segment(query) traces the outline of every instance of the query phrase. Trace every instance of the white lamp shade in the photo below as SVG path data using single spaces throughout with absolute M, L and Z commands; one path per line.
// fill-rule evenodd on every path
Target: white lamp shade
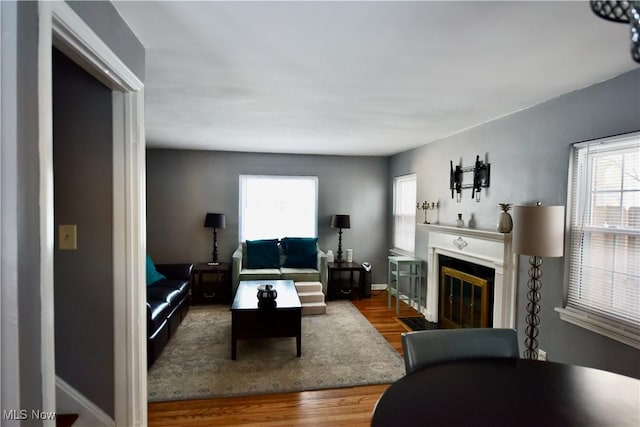
M 564 206 L 551 206 L 529 205 L 527 206 L 515 206 L 513 212 L 513 250 L 517 253 L 531 256 L 550 257 L 559 257 L 563 256 L 565 231 L 564 226 Z

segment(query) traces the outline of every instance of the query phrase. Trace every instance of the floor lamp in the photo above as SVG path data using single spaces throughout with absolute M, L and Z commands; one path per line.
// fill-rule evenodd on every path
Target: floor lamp
M 342 229 L 346 228 L 346 229 L 350 228 L 350 216 L 343 214 L 337 214 L 332 217 L 331 227 L 335 229 L 335 228 L 339 229 L 339 236 L 337 256 L 336 262 L 341 263 L 345 262 L 342 256 Z
M 515 253 L 531 256 L 529 260 L 530 266 L 528 272 L 529 276 L 527 298 L 526 332 L 524 358 L 538 360 L 537 346 L 538 326 L 540 322 L 539 314 L 540 310 L 540 295 L 542 271 L 542 257 L 563 257 L 564 243 L 564 206 L 542 206 L 539 201 L 536 205 L 522 206 L 515 206 L 513 213 L 513 248 Z
M 213 240 L 212 261 L 207 264 L 209 265 L 219 265 L 218 256 L 217 233 L 217 229 L 225 229 L 225 215 L 220 213 L 207 213 L 205 219 L 204 228 L 213 228 Z

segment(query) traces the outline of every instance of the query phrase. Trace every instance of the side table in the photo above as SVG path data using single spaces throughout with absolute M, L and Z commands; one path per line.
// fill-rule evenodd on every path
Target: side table
M 349 297 L 355 293 L 359 299 L 362 293 L 362 286 L 363 268 L 361 264 L 356 262 L 344 262 L 340 263 L 336 262 L 327 263 L 328 272 L 327 295 L 328 299 L 334 299 L 342 297 Z M 341 277 L 339 273 L 348 273 L 348 278 Z M 357 280 L 356 282 L 354 275 L 357 271 Z
M 231 264 L 222 262 L 216 265 L 210 265 L 207 263 L 198 263 L 194 265 L 192 272 L 192 304 L 223 303 L 230 304 L 231 298 Z
M 400 289 L 400 282 L 403 277 L 407 279 L 408 289 L 407 295 L 409 307 L 415 301 L 419 309 L 421 302 L 421 292 L 422 260 L 418 258 L 403 256 L 388 256 L 388 307 L 391 308 L 391 291 L 393 287 L 393 283 L 395 280 L 396 314 L 399 315 Z

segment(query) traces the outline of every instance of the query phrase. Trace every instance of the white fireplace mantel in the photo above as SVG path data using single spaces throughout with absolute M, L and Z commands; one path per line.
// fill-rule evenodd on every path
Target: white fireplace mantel
M 428 231 L 427 295 L 426 300 L 426 320 L 438 323 L 439 280 L 439 255 L 443 255 L 492 268 L 495 272 L 494 280 L 493 305 L 493 328 L 515 328 L 518 258 L 512 251 L 512 239 L 510 233 L 502 233 L 491 231 L 426 224 L 418 224 Z

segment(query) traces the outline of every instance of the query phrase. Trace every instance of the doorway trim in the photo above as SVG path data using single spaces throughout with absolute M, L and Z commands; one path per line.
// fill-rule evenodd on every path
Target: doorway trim
M 143 268 L 146 251 L 145 152 L 143 105 L 144 101 L 143 84 L 135 75 L 70 7 L 63 1 L 39 1 L 38 68 L 38 89 L 40 238 L 41 336 L 41 354 L 43 410 L 55 411 L 55 351 L 53 267 L 54 239 L 53 159 L 52 50 L 53 45 L 113 91 L 113 172 L 114 352 L 114 425 L 145 426 L 147 421 L 146 314 L 143 310 L 145 295 L 145 273 Z

